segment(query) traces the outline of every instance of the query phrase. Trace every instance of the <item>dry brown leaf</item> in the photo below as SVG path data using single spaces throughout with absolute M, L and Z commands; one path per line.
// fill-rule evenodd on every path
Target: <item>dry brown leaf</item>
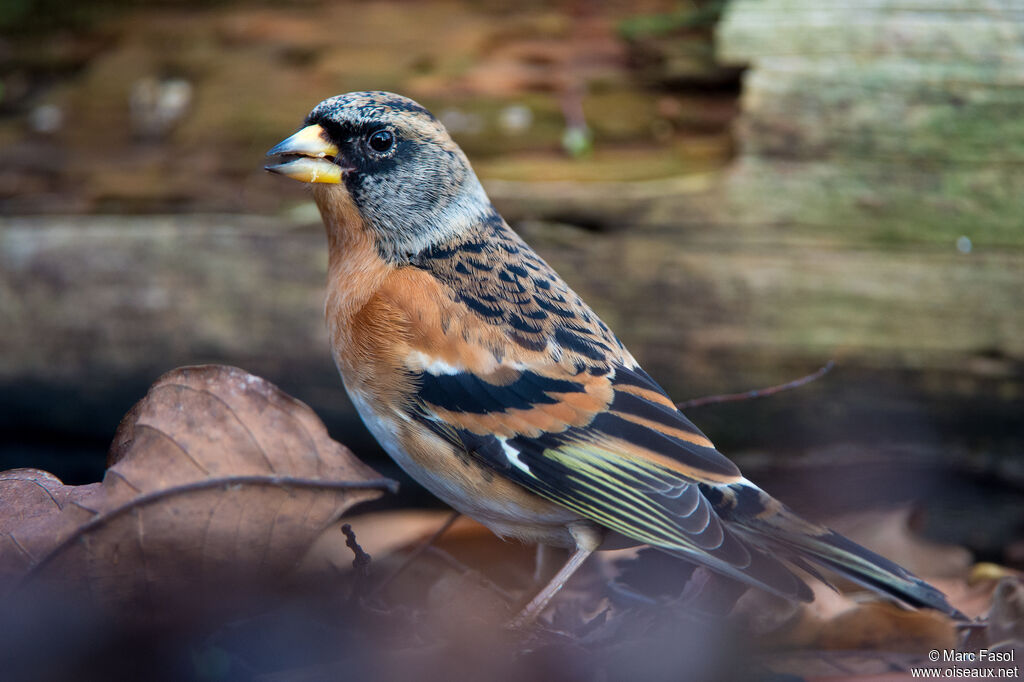
M 965 576 L 972 563 L 971 553 L 965 547 L 936 543 L 923 537 L 913 529 L 913 510 L 909 505 L 888 509 L 872 509 L 829 519 L 829 526 L 849 538 L 884 556 L 923 578 L 955 577 L 960 578 Z
M 988 620 L 988 630 L 989 644 L 993 646 L 1013 646 L 1024 647 L 1024 582 L 1020 577 L 1005 576 L 1000 579 L 995 588 Z
M 969 618 L 979 618 L 990 608 L 995 581 L 986 581 L 972 585 L 963 579 L 947 578 L 929 578 L 929 583 L 946 595 L 947 599 L 951 605 Z
M 312 410 L 266 381 L 236 368 L 213 365 L 181 368 L 163 375 L 124 419 L 115 435 L 103 483 L 68 487 L 46 472 L 24 469 L 0 473 L 0 577 L 25 585 L 54 584 L 64 589 L 84 589 L 101 603 L 119 603 L 128 599 L 154 602 L 169 595 L 186 594 L 200 601 L 230 581 L 274 581 L 288 575 L 321 532 L 352 505 L 376 497 L 396 484 L 379 476 L 331 438 Z
M 860 650 L 902 652 L 917 652 L 954 647 L 956 643 L 956 624 L 948 616 L 929 609 L 908 610 L 887 601 L 876 600 L 860 602 L 834 591 L 821 583 L 813 582 L 814 601 L 796 607 L 760 591 L 750 590 L 739 600 L 736 616 L 750 621 L 757 618 L 763 627 L 759 632 L 765 644 L 815 650 Z M 765 626 L 767 614 L 778 613 L 778 619 Z

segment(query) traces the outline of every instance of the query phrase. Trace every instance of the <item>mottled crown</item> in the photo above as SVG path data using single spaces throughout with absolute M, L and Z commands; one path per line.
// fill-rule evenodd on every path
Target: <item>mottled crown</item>
M 362 91 L 343 94 L 323 100 L 310 113 L 307 122 L 312 122 L 324 117 L 332 117 L 342 113 L 345 118 L 357 119 L 361 118 L 368 121 L 379 120 L 393 114 L 400 114 L 421 116 L 430 121 L 436 121 L 435 117 L 425 108 L 411 99 L 398 94 L 382 91 Z
M 306 124 L 319 124 L 331 133 L 337 132 L 331 127 L 342 126 L 348 131 L 384 126 L 394 126 L 422 139 L 428 139 L 460 154 L 461 152 L 443 125 L 430 111 L 410 98 L 386 91 L 361 91 L 334 96 L 319 103 L 307 116 Z

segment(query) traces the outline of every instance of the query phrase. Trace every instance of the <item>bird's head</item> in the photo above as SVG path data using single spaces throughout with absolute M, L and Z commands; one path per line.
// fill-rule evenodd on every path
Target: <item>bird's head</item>
M 304 128 L 271 149 L 267 154 L 281 157 L 278 162 L 265 169 L 312 185 L 316 201 L 326 222 L 345 220 L 348 212 L 337 209 L 342 205 L 352 206 L 384 259 L 399 262 L 468 228 L 494 211 L 467 159 L 440 122 L 424 108 L 408 98 L 385 92 L 354 92 L 325 99 L 307 115 Z

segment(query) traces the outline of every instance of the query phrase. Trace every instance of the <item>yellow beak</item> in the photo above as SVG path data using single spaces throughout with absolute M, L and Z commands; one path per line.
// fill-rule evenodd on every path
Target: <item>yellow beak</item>
M 265 170 L 307 183 L 320 183 L 337 184 L 341 182 L 343 173 L 346 169 L 339 165 L 337 157 L 339 153 L 337 146 L 330 142 L 323 128 L 318 125 L 309 125 L 266 152 L 268 156 L 282 156 L 282 162 L 265 166 Z

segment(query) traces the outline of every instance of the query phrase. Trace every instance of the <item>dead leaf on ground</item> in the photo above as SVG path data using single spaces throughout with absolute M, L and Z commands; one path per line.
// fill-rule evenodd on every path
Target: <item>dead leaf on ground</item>
M 998 581 L 993 594 L 992 605 L 988 620 L 989 638 L 988 643 L 995 647 L 1015 644 L 1019 646 L 1024 645 L 1024 581 L 1021 577 L 1005 576 Z
M 949 603 L 969 618 L 980 618 L 987 612 L 991 605 L 995 581 L 987 581 L 977 584 L 971 584 L 964 579 L 952 578 L 929 578 L 928 582 L 945 594 Z
M 914 573 L 928 578 L 965 576 L 972 563 L 972 554 L 965 547 L 934 542 L 922 537 L 914 528 L 914 509 L 908 505 L 894 508 L 866 510 L 829 519 L 828 525 L 836 531 L 897 563 Z
M 929 609 L 907 610 L 891 602 L 872 597 L 867 601 L 858 601 L 813 580 L 810 584 L 815 597 L 813 602 L 796 605 L 756 590 L 748 591 L 739 601 L 735 615 L 743 621 L 755 624 L 763 642 L 771 646 L 817 650 L 856 650 L 921 652 L 933 649 L 952 648 L 957 644 L 956 624 L 950 617 Z M 775 620 L 768 617 L 772 613 L 779 615 Z
M 24 468 L 0 473 L 0 578 L 16 586 L 56 585 L 65 590 L 81 590 L 105 605 L 129 600 L 156 603 L 169 595 L 186 594 L 200 601 L 233 580 L 260 582 L 279 580 L 288 575 L 322 531 L 352 505 L 377 497 L 396 483 L 378 475 L 330 437 L 312 410 L 266 381 L 236 368 L 214 365 L 180 368 L 162 376 L 124 418 L 112 442 L 107 471 L 101 483 L 69 487 L 47 472 Z

